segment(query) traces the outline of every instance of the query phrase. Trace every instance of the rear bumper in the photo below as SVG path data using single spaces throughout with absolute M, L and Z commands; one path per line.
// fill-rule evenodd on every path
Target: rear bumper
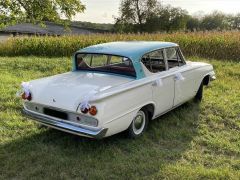
M 38 122 L 42 124 L 59 130 L 73 134 L 81 136 L 84 136 L 99 139 L 103 138 L 106 134 L 107 130 L 106 128 L 95 129 L 97 128 L 92 129 L 88 129 L 80 125 L 78 125 L 62 121 L 55 118 L 53 118 L 43 115 L 24 109 L 23 108 L 23 113 L 29 117 L 33 120 Z

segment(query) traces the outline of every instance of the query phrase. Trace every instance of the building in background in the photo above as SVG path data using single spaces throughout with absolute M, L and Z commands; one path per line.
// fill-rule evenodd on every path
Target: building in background
M 69 25 L 67 29 L 62 25 L 50 22 L 45 22 L 45 26 L 43 27 L 37 24 L 25 23 L 9 26 L 3 29 L 0 29 L 0 41 L 4 41 L 10 37 L 21 36 L 31 36 L 35 35 L 40 36 L 47 36 L 45 35 L 52 36 L 73 35 L 84 35 L 100 33 L 105 33 L 109 32 L 107 30 L 103 30 L 80 27 L 75 25 Z

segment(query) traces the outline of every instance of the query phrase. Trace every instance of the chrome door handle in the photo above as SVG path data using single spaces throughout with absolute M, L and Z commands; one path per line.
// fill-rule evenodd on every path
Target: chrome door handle
M 155 87 L 157 86 L 157 84 L 155 80 L 153 83 L 152 81 L 152 86 Z
M 185 79 L 182 75 L 181 73 L 177 73 L 176 75 L 175 73 L 174 80 L 177 81 L 183 81 Z
M 156 79 L 152 84 L 153 87 L 159 87 L 163 85 L 162 79 Z

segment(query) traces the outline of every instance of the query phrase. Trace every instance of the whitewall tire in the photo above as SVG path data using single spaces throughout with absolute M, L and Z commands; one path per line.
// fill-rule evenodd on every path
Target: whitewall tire
M 146 129 L 148 124 L 148 114 L 146 110 L 142 109 L 138 111 L 136 115 L 133 119 L 131 124 L 128 129 L 128 136 L 131 138 L 136 138 L 142 135 Z

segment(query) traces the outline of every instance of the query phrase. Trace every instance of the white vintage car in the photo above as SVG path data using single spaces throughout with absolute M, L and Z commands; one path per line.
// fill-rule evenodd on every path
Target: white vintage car
M 166 42 L 142 42 L 134 41 L 132 42 L 115 42 L 96 45 L 82 49 L 76 52 L 73 58 L 73 71 L 49 77 L 35 80 L 22 84 L 23 92 L 21 96 L 24 102 L 24 112 L 34 120 L 44 125 L 63 131 L 78 135 L 96 138 L 100 138 L 107 137 L 120 132 L 126 131 L 130 137 L 134 138 L 142 135 L 150 121 L 175 108 L 193 98 L 201 101 L 203 92 L 203 85 L 208 85 L 210 81 L 215 79 L 215 74 L 212 65 L 205 63 L 185 61 L 180 49 L 177 44 Z

